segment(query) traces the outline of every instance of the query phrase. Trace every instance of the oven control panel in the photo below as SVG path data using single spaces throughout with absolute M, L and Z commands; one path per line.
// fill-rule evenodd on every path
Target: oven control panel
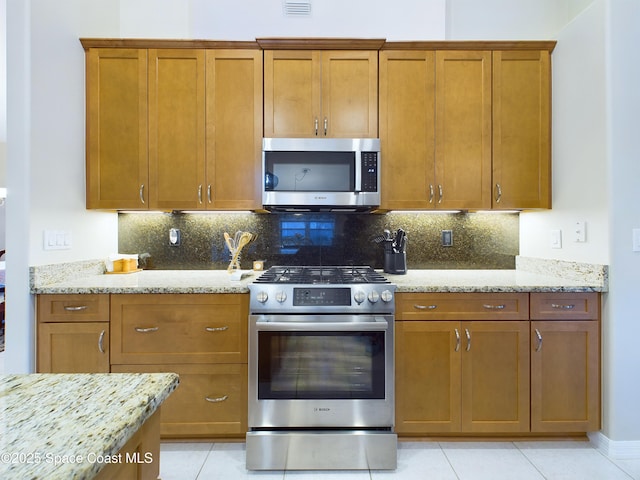
M 394 294 L 396 286 L 392 284 L 387 284 L 348 286 L 284 285 L 268 285 L 250 284 L 249 288 L 250 292 L 250 310 L 254 312 L 321 313 L 327 312 L 340 313 L 355 312 L 394 313 Z
M 342 306 L 351 306 L 351 288 L 327 288 L 319 287 L 297 288 L 294 287 L 293 306 L 321 306 L 325 305 Z

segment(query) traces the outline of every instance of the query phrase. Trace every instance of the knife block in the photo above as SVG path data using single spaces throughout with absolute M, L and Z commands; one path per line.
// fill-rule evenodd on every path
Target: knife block
M 392 274 L 407 274 L 406 259 L 406 252 L 392 252 L 384 251 L 384 272 Z

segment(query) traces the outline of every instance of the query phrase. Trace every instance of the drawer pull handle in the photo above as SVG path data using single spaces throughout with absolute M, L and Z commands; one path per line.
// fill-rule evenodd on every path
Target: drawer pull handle
M 460 340 L 461 340 L 459 332 L 457 328 L 454 329 L 456 340 L 455 352 L 458 352 L 460 347 Z
M 99 336 L 98 343 L 98 348 L 100 353 L 104 354 L 105 352 L 103 342 L 104 344 L 104 338 L 106 331 L 104 330 L 102 330 Z
M 215 332 L 224 331 L 228 330 L 229 327 L 228 326 L 224 326 L 222 327 L 205 327 L 205 330 L 208 332 Z
M 437 305 L 419 305 L 415 304 L 414 307 L 415 309 L 422 310 L 432 310 L 437 308 Z
M 67 311 L 82 311 L 87 309 L 89 307 L 85 305 L 79 305 L 77 306 L 64 306 L 64 310 Z
M 503 304 L 495 305 L 485 304 L 482 306 L 486 309 L 496 309 L 501 310 L 507 307 Z
M 135 327 L 135 330 L 140 333 L 150 333 L 155 332 L 159 330 L 159 327 Z
M 225 395 L 221 397 L 212 397 L 206 396 L 205 399 L 208 402 L 213 403 L 217 403 L 222 402 L 228 399 L 228 397 L 229 396 Z
M 537 339 L 538 342 L 536 346 L 535 351 L 538 352 L 540 351 L 542 347 L 543 341 L 541 334 L 538 329 L 535 329 L 535 332 Z
M 468 352 L 470 351 L 471 347 L 471 335 L 468 329 L 465 328 L 465 333 L 467 341 L 466 350 Z
M 575 305 L 573 304 L 556 304 L 554 303 L 550 306 L 554 309 L 564 309 L 569 310 L 575 308 Z

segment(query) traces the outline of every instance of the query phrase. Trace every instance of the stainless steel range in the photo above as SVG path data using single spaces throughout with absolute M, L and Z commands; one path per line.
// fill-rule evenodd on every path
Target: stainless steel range
M 369 267 L 271 267 L 250 286 L 249 347 L 249 431 L 246 437 L 246 465 L 249 470 L 362 469 L 396 469 L 397 437 L 394 431 L 394 285 Z

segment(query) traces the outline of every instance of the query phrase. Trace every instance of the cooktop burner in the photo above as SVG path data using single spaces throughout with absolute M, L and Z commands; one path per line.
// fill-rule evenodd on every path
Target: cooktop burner
M 254 283 L 304 284 L 345 284 L 390 283 L 385 277 L 368 266 L 275 266 L 270 268 L 254 281 Z

